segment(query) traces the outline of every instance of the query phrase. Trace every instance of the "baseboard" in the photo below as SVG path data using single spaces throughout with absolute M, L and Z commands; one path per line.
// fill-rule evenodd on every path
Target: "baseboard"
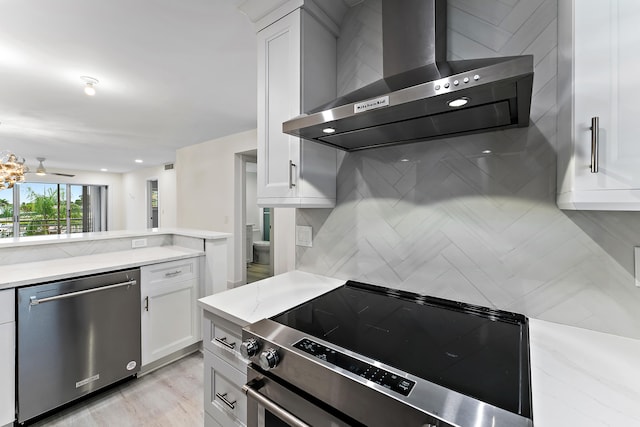
M 186 356 L 195 352 L 199 351 L 201 347 L 201 343 L 200 341 L 183 349 L 166 356 L 158 360 L 143 366 L 137 376 L 141 377 L 156 370 L 174 362 Z

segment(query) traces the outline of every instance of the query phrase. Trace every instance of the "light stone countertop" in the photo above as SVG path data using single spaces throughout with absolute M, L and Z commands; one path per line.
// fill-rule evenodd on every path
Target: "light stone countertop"
M 161 246 L 144 248 L 65 258 L 0 266 L 0 289 L 5 289 L 45 282 L 62 280 L 83 275 L 88 275 L 121 269 L 131 268 L 163 262 L 189 258 L 204 255 L 204 251 L 200 251 L 177 246 Z
M 632 339 L 529 318 L 533 413 L 535 427 L 565 427 L 569 426 L 592 427 L 600 426 L 631 427 L 640 426 L 640 340 Z M 294 271 L 200 299 L 199 303 L 201 307 L 236 324 L 243 326 L 273 316 L 342 285 L 346 281 Z
M 61 234 L 4 238 L 0 239 L 0 248 L 26 246 L 64 243 L 71 242 L 113 239 L 133 237 L 141 237 L 157 235 L 179 235 L 189 237 L 200 238 L 209 240 L 226 239 L 233 235 L 228 233 L 205 230 L 177 228 L 158 228 L 156 229 L 128 230 L 121 230 L 100 232 Z
M 534 427 L 565 427 L 569 426 L 592 427 L 629 427 L 640 426 L 640 340 L 617 336 L 530 318 L 531 367 Z
M 317 275 L 300 271 L 292 271 L 286 273 L 238 287 L 227 291 L 211 295 L 200 299 L 199 304 L 202 308 L 235 324 L 245 326 L 259 320 L 273 316 L 343 285 L 346 281 Z

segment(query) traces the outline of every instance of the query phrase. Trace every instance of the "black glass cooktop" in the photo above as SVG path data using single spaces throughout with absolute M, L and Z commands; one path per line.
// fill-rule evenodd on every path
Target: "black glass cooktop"
M 350 281 L 343 286 L 275 317 L 272 320 L 399 369 L 424 379 L 525 417 L 531 417 L 530 378 L 527 319 L 522 315 Z

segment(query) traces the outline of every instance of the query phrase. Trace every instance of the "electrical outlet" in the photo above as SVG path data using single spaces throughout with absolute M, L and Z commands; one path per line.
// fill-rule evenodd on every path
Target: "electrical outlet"
M 143 238 L 139 239 L 133 239 L 132 242 L 132 248 L 142 248 L 147 246 L 147 240 L 146 238 Z

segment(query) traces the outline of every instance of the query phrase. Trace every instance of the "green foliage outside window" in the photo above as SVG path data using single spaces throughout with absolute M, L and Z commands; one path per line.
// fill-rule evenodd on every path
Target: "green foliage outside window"
M 52 188 L 46 188 L 44 194 L 35 193 L 31 188 L 27 188 L 29 201 L 21 204 L 20 211 L 21 222 L 26 224 L 25 235 L 59 234 L 62 227 L 66 227 L 66 217 L 65 213 L 66 207 L 65 193 L 62 189 L 58 195 L 59 190 Z M 80 197 L 70 205 L 70 216 L 71 220 L 82 220 L 82 201 Z

